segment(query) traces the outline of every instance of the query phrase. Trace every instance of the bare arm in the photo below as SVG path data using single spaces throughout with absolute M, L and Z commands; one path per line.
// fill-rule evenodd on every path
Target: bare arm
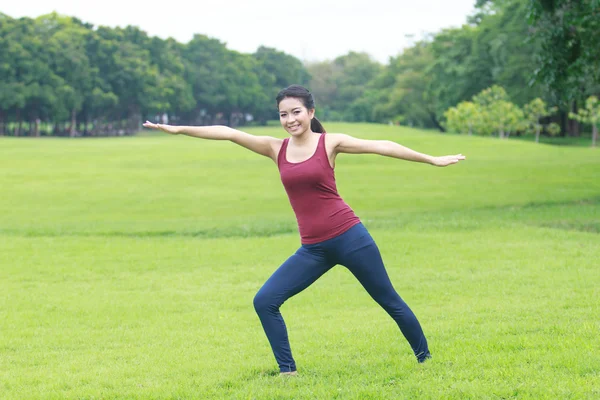
M 197 138 L 216 140 L 228 140 L 248 149 L 254 152 L 270 158 L 276 161 L 277 150 L 280 146 L 281 139 L 267 136 L 257 136 L 225 126 L 218 125 L 214 126 L 177 126 L 161 124 L 154 124 L 148 121 L 142 125 L 148 128 L 161 130 L 170 134 L 181 134 Z
M 334 137 L 335 143 L 335 153 L 362 154 L 375 154 L 416 162 L 426 163 L 437 166 L 445 166 L 456 163 L 467 158 L 461 154 L 437 157 L 417 152 L 411 149 L 389 140 L 367 140 L 355 138 L 351 136 L 343 134 L 329 134 Z

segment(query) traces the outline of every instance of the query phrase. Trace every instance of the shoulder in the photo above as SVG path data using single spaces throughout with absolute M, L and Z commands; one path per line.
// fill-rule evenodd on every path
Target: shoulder
M 351 136 L 341 133 L 326 133 L 325 135 L 325 139 L 327 147 L 333 149 L 337 149 L 340 145 L 341 144 Z
M 229 138 L 231 141 L 249 149 L 259 154 L 270 157 L 275 161 L 284 140 L 275 137 L 254 135 L 241 131 L 235 129 L 231 129 Z
M 345 152 L 349 149 L 360 145 L 361 140 L 344 133 L 327 133 L 327 139 L 326 137 L 327 145 L 328 149 L 335 153 L 341 153 Z
M 380 154 L 383 152 L 386 145 L 385 141 L 377 140 L 360 139 L 347 134 L 337 133 L 327 135 L 329 135 L 327 147 L 335 154 L 343 153 L 356 154 L 371 153 Z

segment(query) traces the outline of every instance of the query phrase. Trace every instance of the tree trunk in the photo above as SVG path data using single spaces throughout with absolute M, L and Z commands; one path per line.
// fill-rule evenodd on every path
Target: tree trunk
M 14 136 L 17 137 L 20 135 L 20 130 L 22 122 L 20 113 L 21 114 L 19 109 L 17 109 L 16 112 L 16 116 L 17 124 L 15 125 L 15 129 Z
M 561 129 L 560 131 L 560 135 L 561 137 L 565 137 L 567 133 L 568 127 L 568 114 L 562 110 L 559 110 L 559 124 Z
M 86 115 L 85 113 L 84 118 L 83 135 L 86 136 L 90 135 L 89 134 L 88 126 L 89 124 L 89 118 L 87 114 Z
M 76 133 L 76 110 L 74 109 L 72 109 L 71 114 L 71 120 L 69 134 L 70 137 L 74 137 Z
M 535 142 L 538 143 L 539 143 L 540 127 L 539 123 L 537 126 L 536 124 L 536 133 Z
M 35 137 L 40 137 L 40 119 L 36 117 L 34 124 L 35 124 L 34 133 Z
M 592 147 L 596 147 L 597 143 L 598 133 L 598 127 L 596 124 L 592 124 Z
M 433 123 L 441 132 L 445 133 L 446 131 L 442 125 L 440 124 L 435 115 L 435 114 L 430 112 L 429 115 Z
M 138 132 L 141 128 L 141 113 L 138 106 L 131 106 L 129 109 L 129 114 L 127 120 L 123 121 L 124 125 L 123 129 L 126 134 L 134 134 Z
M 569 136 L 575 137 L 579 137 L 580 135 L 580 125 L 578 121 L 573 119 L 570 119 L 568 123 L 569 127 L 568 128 L 568 132 Z M 575 114 L 579 113 L 578 112 L 577 101 L 573 101 L 572 105 L 572 109 L 571 111 Z

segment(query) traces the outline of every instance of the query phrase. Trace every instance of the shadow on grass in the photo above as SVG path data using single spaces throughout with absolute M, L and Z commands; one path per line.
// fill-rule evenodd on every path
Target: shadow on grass
M 592 233 L 600 233 L 600 221 L 583 222 L 567 221 L 554 221 L 549 223 L 545 223 L 533 224 L 534 225 L 553 229 L 557 229 L 575 231 L 585 232 Z
M 488 206 L 480 208 L 421 213 L 414 213 L 372 218 L 367 217 L 361 218 L 368 229 L 399 230 L 416 227 L 421 228 L 472 230 L 491 224 L 514 223 L 547 228 L 595 233 L 600 233 L 600 220 L 596 217 L 596 208 L 600 208 L 600 196 L 581 200 L 561 202 L 536 202 L 495 207 Z M 242 225 L 190 231 L 165 230 L 161 231 L 109 231 L 101 232 L 85 231 L 17 229 L 0 229 L 0 234 L 27 237 L 93 237 L 136 238 L 190 238 L 207 239 L 268 237 L 298 233 L 297 227 L 291 223 L 275 223 L 270 224 Z

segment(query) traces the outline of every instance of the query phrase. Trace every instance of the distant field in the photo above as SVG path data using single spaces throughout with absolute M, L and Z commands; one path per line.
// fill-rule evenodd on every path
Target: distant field
M 464 153 L 468 160 L 456 166 L 440 168 L 370 155 L 340 155 L 335 172 L 340 193 L 370 229 L 381 250 L 393 283 L 420 319 L 433 351 L 433 361 L 419 366 L 391 318 L 372 301 L 348 271 L 338 266 L 282 307 L 301 376 L 282 380 L 252 305 L 253 296 L 267 278 L 300 244 L 293 215 L 273 162 L 229 143 L 163 135 L 102 139 L 0 138 L 0 399 L 114 399 L 120 398 L 161 399 L 335 399 L 445 398 L 591 399 L 600 398 L 600 273 L 600 149 L 540 144 L 525 141 L 445 135 L 390 126 L 359 124 L 327 124 L 328 131 L 396 141 L 414 149 L 435 155 Z M 280 128 L 250 128 L 251 133 L 284 137 Z

